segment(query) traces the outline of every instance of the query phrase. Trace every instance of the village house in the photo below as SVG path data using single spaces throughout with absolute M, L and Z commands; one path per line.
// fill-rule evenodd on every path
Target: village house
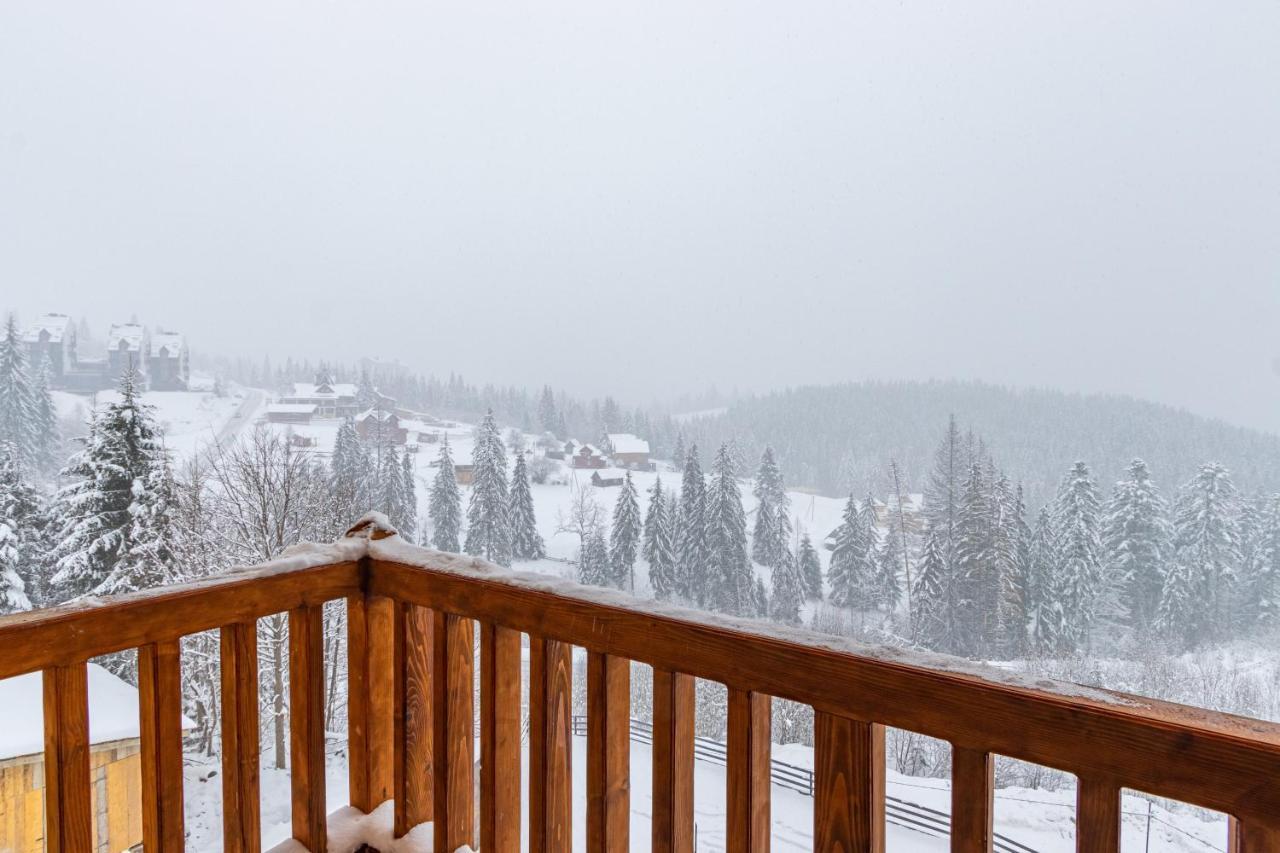
M 394 411 L 388 411 L 377 408 L 371 408 L 355 417 L 355 428 L 361 438 L 375 443 L 382 442 L 403 446 L 407 441 L 409 431 Z
M 593 471 L 591 478 L 591 482 L 593 486 L 601 488 L 609 488 L 622 486 L 625 480 L 626 472 L 620 469 L 614 468 L 601 468 Z
M 471 464 L 455 464 L 455 479 L 458 485 L 471 485 L 474 480 L 474 466 Z
M 607 434 L 609 456 L 615 466 L 637 470 L 652 470 L 653 466 L 650 460 L 650 447 L 647 441 L 629 433 Z
M 24 332 L 22 341 L 26 344 L 29 365 L 34 365 L 43 360 L 49 372 L 51 383 L 56 386 L 60 384 L 63 377 L 76 366 L 76 328 L 70 317 L 64 314 L 51 313 L 43 315 Z
M 572 467 L 578 469 L 601 469 L 606 467 L 607 463 L 605 455 L 598 449 L 592 445 L 588 444 L 581 445 L 571 442 L 575 446 L 571 453 Z
M 317 408 L 314 404 L 290 403 L 276 403 L 267 406 L 266 416 L 268 423 L 284 424 L 309 425 L 316 415 Z
M 149 372 L 149 387 L 153 390 L 186 390 L 189 382 L 189 371 L 188 354 L 184 336 L 179 333 L 160 330 L 151 339 L 147 360 Z
M 113 382 L 119 379 L 131 365 L 143 378 L 144 387 L 149 373 L 148 368 L 149 334 L 145 327 L 137 323 L 120 323 L 111 325 L 107 338 L 107 362 L 108 378 Z
M 294 383 L 290 392 L 280 397 L 278 402 L 284 404 L 310 404 L 316 407 L 316 418 L 325 419 L 355 417 L 359 411 L 357 399 L 357 386 L 352 383 L 334 383 L 326 376 L 320 375 L 315 383 Z

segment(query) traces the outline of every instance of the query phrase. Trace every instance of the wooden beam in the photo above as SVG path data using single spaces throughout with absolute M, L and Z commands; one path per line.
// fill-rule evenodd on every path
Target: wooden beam
M 431 674 L 434 628 L 432 612 L 416 606 L 394 603 L 393 691 L 393 735 L 394 797 L 395 801 L 394 834 L 400 838 L 414 827 L 432 819 L 434 805 L 433 728 L 433 689 Z
M 223 807 L 223 841 L 225 853 L 260 853 L 259 751 L 258 660 L 256 622 L 244 622 L 222 627 L 220 634 L 222 777 Z
M 694 846 L 694 743 L 695 681 L 687 674 L 654 668 L 653 673 L 653 691 L 652 800 L 653 804 L 651 853 L 692 853 Z
M 462 846 L 473 846 L 474 826 L 474 624 L 472 620 L 436 611 L 431 616 L 433 620 L 432 685 L 434 788 L 434 850 L 453 851 Z
M 164 853 L 182 853 L 185 844 L 183 791 L 183 759 L 180 654 L 179 640 L 170 640 L 141 647 L 138 656 L 143 844 L 146 850 Z
M 308 605 L 289 611 L 289 688 L 292 830 L 294 838 L 312 853 L 325 853 L 327 834 L 326 790 L 325 785 L 324 664 L 322 606 Z
M 521 634 L 489 622 L 480 625 L 481 646 L 480 735 L 481 739 L 480 826 L 480 849 L 486 853 L 520 853 L 521 788 L 521 681 L 522 677 Z
M 530 698 L 529 853 L 572 853 L 572 766 L 571 753 L 572 677 L 571 646 L 538 637 L 530 637 Z
M 815 801 L 814 810 L 815 832 L 815 853 L 883 853 L 885 838 L 884 808 L 885 804 L 884 777 L 885 771 L 884 726 L 821 712 L 815 712 Z
M 43 675 L 43 700 L 45 759 L 45 853 L 91 853 L 93 845 L 90 775 L 87 664 L 82 663 L 45 669 Z
M 1112 781 L 1086 778 L 1080 778 L 1077 787 L 1076 848 L 1080 853 L 1118 853 L 1120 848 L 1121 822 L 1121 806 L 1120 787 Z
M 382 559 L 383 546 L 372 541 L 370 585 L 380 593 L 498 623 L 528 633 L 716 681 L 740 689 L 809 704 L 819 711 L 879 722 L 947 740 L 964 747 L 997 753 L 1087 776 L 1122 780 L 1127 786 L 1246 818 L 1268 821 L 1280 811 L 1280 785 L 1261 786 L 1247 780 L 1280 778 L 1280 725 L 1134 697 L 1042 681 L 1033 683 L 993 670 L 984 677 L 971 662 L 952 668 L 935 656 L 898 650 L 886 657 L 850 642 L 846 652 L 831 648 L 830 638 L 782 637 L 762 626 L 759 631 L 703 614 L 655 611 L 645 603 L 616 596 L 609 600 L 522 585 L 492 568 L 453 561 L 444 569 L 427 569 Z M 1061 733 L 1089 731 L 1089 750 Z
M 768 853 L 771 833 L 770 816 L 771 755 L 770 744 L 771 700 L 767 695 L 730 688 L 728 692 L 727 783 L 727 853 Z
M 630 803 L 630 660 L 588 651 L 587 663 L 587 853 L 627 853 L 629 845 Z
M 951 853 L 988 853 L 992 850 L 994 806 L 994 757 L 991 753 L 954 746 L 952 751 L 951 822 Z
M 1241 821 L 1234 818 L 1228 818 L 1228 853 L 1273 853 L 1280 850 L 1280 820 L 1270 823 L 1264 823 L 1260 821 Z

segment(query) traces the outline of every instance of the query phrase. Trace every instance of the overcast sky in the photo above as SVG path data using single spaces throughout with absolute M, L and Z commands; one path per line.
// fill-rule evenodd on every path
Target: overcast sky
M 730 2 L 204 3 L 5 2 L 0 8 L 0 310 L 85 314 L 98 325 L 129 316 L 187 332 L 196 350 L 351 359 L 367 353 L 482 381 L 541 384 L 641 401 L 715 385 L 760 390 L 800 383 L 881 378 L 957 377 L 1144 396 L 1246 424 L 1280 431 L 1280 6 L 1274 2 Z

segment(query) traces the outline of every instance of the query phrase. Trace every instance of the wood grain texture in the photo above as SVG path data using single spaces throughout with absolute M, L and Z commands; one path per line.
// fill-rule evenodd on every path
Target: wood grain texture
M 938 658 L 897 650 L 891 657 L 851 654 L 792 639 L 756 634 L 741 626 L 655 612 L 640 602 L 627 606 L 520 586 L 457 567 L 447 571 L 418 568 L 374 558 L 368 583 L 380 593 L 506 625 L 511 628 L 724 683 L 738 689 L 768 694 L 814 706 L 817 710 L 879 722 L 947 740 L 964 747 L 999 753 L 1085 776 L 1118 779 L 1131 787 L 1245 817 L 1267 820 L 1280 812 L 1280 785 L 1257 784 L 1256 780 L 1280 778 L 1280 725 L 1116 694 L 1110 702 L 1076 688 L 1040 689 L 938 666 Z M 1090 749 L 1084 749 L 1066 732 L 1087 733 Z
M 1120 786 L 1110 781 L 1087 778 L 1077 780 L 1076 848 L 1079 853 L 1118 853 L 1120 846 L 1121 808 Z
M 220 634 L 222 777 L 223 809 L 223 842 L 225 853 L 261 853 L 260 838 L 258 660 L 256 622 L 244 622 L 222 627 Z
M 1234 818 L 1228 818 L 1228 853 L 1280 853 L 1280 816 L 1275 822 L 1267 824 L 1257 821 L 1242 822 Z
M 369 721 L 373 704 L 373 689 L 369 651 L 368 606 L 364 594 L 347 597 L 347 679 L 348 783 L 350 805 L 368 814 L 382 801 L 374 801 Z
M 655 668 L 653 672 L 653 694 L 652 797 L 653 807 L 651 848 L 654 853 L 692 853 L 694 846 L 694 747 L 695 685 L 693 677 L 683 673 Z
M 572 765 L 571 754 L 572 676 L 571 647 L 567 644 L 538 637 L 530 637 L 530 698 L 529 853 L 571 853 L 572 837 Z
M 419 824 L 432 820 L 434 805 L 433 687 L 431 677 L 434 636 L 433 613 L 423 608 L 396 603 L 393 610 L 395 618 L 393 692 L 393 709 L 394 747 L 393 751 L 395 812 L 394 833 L 399 838 Z
M 480 786 L 480 849 L 486 853 L 520 853 L 521 791 L 521 726 L 522 680 L 521 635 L 517 632 L 487 622 L 480 626 L 481 653 L 480 728 L 481 745 Z
M 952 756 L 951 833 L 951 853 L 991 853 L 993 839 L 994 795 L 994 756 L 990 753 L 953 746 Z
M 474 846 L 474 624 L 471 620 L 440 611 L 430 615 L 433 621 L 432 657 L 433 713 L 434 806 L 433 811 L 434 849 L 438 851 L 454 851 L 463 846 Z
M 141 792 L 143 843 L 146 850 L 164 853 L 181 853 L 185 846 L 183 791 L 183 762 L 180 649 L 177 639 L 143 646 L 138 650 Z
M 727 853 L 768 853 L 770 840 L 770 773 L 771 769 L 770 740 L 771 700 L 769 696 L 730 688 L 728 694 L 727 774 Z
M 233 571 L 197 582 L 0 617 L 0 678 L 82 661 L 112 652 L 130 649 L 276 613 L 305 604 L 318 604 L 355 593 L 360 588 L 361 570 L 356 561 L 309 568 L 268 567 Z
M 587 660 L 587 813 L 586 839 L 588 853 L 627 853 L 629 846 L 630 796 L 630 660 L 588 651 Z
M 816 853 L 884 853 L 885 762 L 883 726 L 823 712 L 815 712 L 815 803 L 814 808 Z
M 87 665 L 82 663 L 46 669 L 43 674 L 43 701 L 45 756 L 45 853 L 89 853 L 93 850 L 90 770 Z
M 325 761 L 323 624 L 321 605 L 308 605 L 289 611 L 289 730 L 290 736 L 292 829 L 294 838 L 312 853 L 324 853 L 327 841 Z

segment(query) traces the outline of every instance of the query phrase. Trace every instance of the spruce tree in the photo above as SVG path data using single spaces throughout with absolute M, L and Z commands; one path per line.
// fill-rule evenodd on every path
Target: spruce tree
M 510 499 L 509 515 L 511 523 L 512 553 L 514 559 L 523 560 L 537 560 L 546 557 L 544 540 L 537 530 L 534 506 L 524 453 L 517 453 L 512 479 Z
M 952 620 L 957 632 L 952 638 L 952 652 L 973 657 L 987 654 L 989 642 L 997 633 L 996 617 L 1000 586 L 997 568 L 992 499 L 982 465 L 976 461 L 970 467 L 961 498 L 955 530 L 954 580 L 955 588 Z
M 401 459 L 400 484 L 402 495 L 403 512 L 402 523 L 397 529 L 406 542 L 417 542 L 418 506 L 414 458 L 407 449 Z
M 651 564 L 654 559 L 654 548 L 659 529 L 659 523 L 661 519 L 661 510 L 665 502 L 662 486 L 661 477 L 658 476 L 649 491 L 650 498 L 644 518 L 640 555 L 647 562 Z
M 801 625 L 800 609 L 805 597 L 804 585 L 795 555 L 787 554 L 780 560 L 780 564 L 774 567 L 772 573 L 772 597 L 770 601 L 771 610 L 770 615 L 775 621 L 791 625 Z
M 32 435 L 32 463 L 34 470 L 43 475 L 55 474 L 59 463 L 58 455 L 61 444 L 61 438 L 57 412 L 50 390 L 48 360 L 41 354 L 32 370 L 33 381 L 31 385 L 33 410 Z
M 1060 600 L 1063 612 L 1063 641 L 1068 649 L 1082 649 L 1088 641 L 1097 615 L 1103 590 L 1100 506 L 1095 487 L 1088 468 L 1084 462 L 1076 462 L 1061 484 L 1055 504 L 1054 525 L 1058 539 L 1060 557 L 1056 571 Z
M 1268 628 L 1280 622 L 1280 494 L 1274 494 L 1265 499 L 1261 512 L 1261 531 L 1256 555 L 1250 566 L 1250 571 L 1246 581 L 1245 594 L 1252 603 L 1252 622 L 1244 626 L 1248 628 Z
M 406 510 L 403 478 L 400 459 L 396 446 L 392 443 L 382 451 L 378 480 L 379 490 L 377 504 L 379 510 L 386 515 L 393 528 L 399 532 L 406 523 Z
M 580 583 L 597 586 L 610 586 L 609 557 L 609 550 L 604 531 L 601 527 L 597 527 L 588 532 L 580 552 L 578 578 Z
M 946 574 L 947 570 L 940 531 L 930 530 L 926 536 L 919 566 L 919 572 L 911 603 L 914 611 L 912 615 L 913 641 L 930 648 L 944 649 L 948 634 L 946 619 Z
M 635 576 L 634 567 L 642 533 L 642 524 L 637 493 L 629 470 L 614 507 L 610 537 L 611 546 L 610 567 L 614 585 L 635 592 Z
M 1069 642 L 1065 626 L 1065 615 L 1062 605 L 1059 566 L 1059 541 L 1050 510 L 1046 505 L 1040 512 L 1032 532 L 1029 549 L 1027 593 L 1031 640 L 1034 648 L 1041 654 L 1053 654 L 1068 650 Z
M 432 484 L 428 505 L 428 513 L 432 527 L 432 544 L 439 550 L 455 553 L 460 551 L 462 517 L 461 512 L 461 498 L 456 479 L 456 472 L 452 459 L 448 440 L 446 435 L 442 440 L 438 458 L 438 468 Z
M 36 436 L 37 408 L 27 370 L 26 357 L 14 316 L 9 314 L 3 336 L 0 340 L 0 441 L 11 445 L 11 453 L 17 465 L 25 470 L 33 469 L 36 461 Z
M 752 491 L 758 502 L 752 538 L 752 560 L 763 565 L 773 567 L 790 557 L 791 528 L 789 499 L 786 492 L 781 472 L 771 447 L 766 446 L 761 457 Z
M 679 506 L 679 516 L 676 522 L 676 594 L 687 602 L 703 604 L 706 600 L 708 565 L 708 542 L 706 520 L 707 501 L 705 480 L 699 462 L 697 446 L 692 445 L 685 457 Z
M 0 441 L 0 613 L 9 613 L 31 609 L 27 579 L 32 569 L 44 562 L 39 531 L 40 502 L 38 492 L 25 480 L 15 457 L 13 444 Z
M 865 522 L 860 515 L 856 501 L 850 494 L 844 509 L 841 524 L 836 530 L 834 547 L 830 561 L 827 576 L 831 602 L 837 606 L 858 609 L 866 609 L 871 599 L 873 584 L 873 572 L 868 557 L 870 550 Z
M 1120 601 L 1127 613 L 1129 625 L 1143 635 L 1151 629 L 1159 604 L 1164 578 L 1165 567 L 1171 552 L 1172 531 L 1168 519 L 1166 506 L 1150 476 L 1146 462 L 1135 458 L 1129 465 L 1126 478 L 1117 483 L 1107 507 L 1102 535 L 1108 583 L 1118 588 Z
M 804 589 L 805 598 L 812 600 L 821 600 L 823 596 L 823 575 L 820 557 L 813 545 L 807 530 L 801 537 L 797 559 L 799 571 Z
M 180 535 L 173 516 L 177 510 L 177 490 L 167 460 L 159 459 L 149 470 L 145 487 L 135 490 L 135 497 L 129 511 L 131 521 L 127 547 L 111 572 L 94 592 L 98 594 L 117 594 L 158 587 L 178 580 L 179 572 L 178 559 L 181 552 Z
M 901 603 L 902 591 L 900 574 L 902 566 L 902 556 L 898 538 L 891 530 L 886 532 L 875 554 L 874 602 L 876 607 L 891 615 Z
M 709 582 L 706 599 L 712 608 L 731 614 L 750 615 L 758 609 L 759 602 L 755 600 L 754 576 L 747 548 L 746 520 L 732 455 L 727 444 L 721 446 L 713 463 L 711 484 L 706 497 L 706 525 L 708 549 L 708 572 Z
M 677 510 L 674 504 L 673 497 L 656 492 L 652 511 L 654 515 L 652 545 L 648 555 L 650 581 L 655 597 L 664 600 L 672 598 L 678 590 L 677 576 L 675 528 Z
M 473 480 L 468 508 L 465 550 L 468 554 L 480 555 L 500 565 L 509 565 L 511 558 L 511 529 L 508 514 L 509 500 L 505 450 L 491 409 L 486 415 L 476 433 L 472 456 L 473 468 Z
M 544 385 L 539 401 L 538 414 L 540 428 L 545 432 L 556 434 L 559 426 L 554 395 L 549 385 Z

